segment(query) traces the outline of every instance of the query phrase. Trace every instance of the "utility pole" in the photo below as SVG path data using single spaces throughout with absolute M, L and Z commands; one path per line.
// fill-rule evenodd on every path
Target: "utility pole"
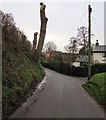
M 88 81 L 91 77 L 91 15 L 92 9 L 90 5 L 88 5 L 88 37 L 89 45 L 88 58 Z

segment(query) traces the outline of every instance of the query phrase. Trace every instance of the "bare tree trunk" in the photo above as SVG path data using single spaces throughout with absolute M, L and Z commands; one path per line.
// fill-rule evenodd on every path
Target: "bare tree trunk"
M 74 63 L 74 49 L 73 47 L 72 54 L 72 60 Z
M 37 34 L 39 33 L 35 32 L 34 34 L 33 47 L 33 53 L 35 51 L 37 42 Z
M 40 8 L 40 12 L 41 24 L 40 33 L 39 40 L 36 52 L 37 56 L 37 61 L 39 61 L 42 50 L 44 42 L 46 32 L 47 20 L 48 20 L 45 16 L 45 9 L 46 5 L 42 3 L 40 3 L 41 7 Z

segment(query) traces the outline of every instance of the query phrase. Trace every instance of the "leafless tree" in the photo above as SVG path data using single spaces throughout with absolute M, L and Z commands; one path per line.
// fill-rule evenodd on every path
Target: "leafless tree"
M 74 62 L 74 55 L 77 51 L 78 49 L 78 45 L 77 38 L 73 37 L 71 37 L 69 41 L 69 44 L 63 48 L 65 48 L 65 49 L 68 53 L 72 53 L 73 56 L 72 57 Z
M 56 51 L 57 50 L 57 46 L 55 45 L 56 44 L 51 41 L 50 41 L 46 43 L 43 50 L 45 51 L 43 52 L 47 51 L 51 51 L 49 52 Z
M 84 50 L 88 45 L 88 38 L 87 40 L 88 36 L 88 32 L 86 27 L 82 26 L 83 27 L 78 28 L 77 39 L 79 41 L 79 45 L 84 47 Z
M 2 23 L 2 27 L 6 30 L 10 30 L 12 27 L 16 27 L 15 26 L 16 22 L 15 24 L 13 16 L 10 12 L 10 14 L 5 13 L 5 14 L 1 11 L 0 10 L 0 15 Z
M 82 46 L 81 50 L 83 54 L 87 54 L 88 44 L 88 34 L 87 27 L 81 26 L 83 27 L 78 28 L 77 39 L 79 46 Z M 93 38 L 94 35 L 95 34 L 91 34 Z
M 76 53 L 77 51 L 78 44 L 77 43 L 77 39 L 75 37 L 71 37 L 69 41 L 69 44 L 68 45 L 64 47 L 67 52 L 70 53 Z

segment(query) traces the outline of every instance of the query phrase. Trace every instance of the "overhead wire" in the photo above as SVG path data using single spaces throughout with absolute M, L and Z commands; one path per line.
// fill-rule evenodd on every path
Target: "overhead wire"
M 71 31 L 71 35 L 73 33 L 76 27 L 81 21 L 85 16 L 87 12 L 87 10 L 83 15 L 82 17 L 81 15 L 81 17 L 78 21 L 74 26 L 72 30 Z
M 92 15 L 93 20 L 95 24 L 96 29 L 98 33 L 100 40 L 102 40 L 102 38 L 97 25 L 94 17 Z

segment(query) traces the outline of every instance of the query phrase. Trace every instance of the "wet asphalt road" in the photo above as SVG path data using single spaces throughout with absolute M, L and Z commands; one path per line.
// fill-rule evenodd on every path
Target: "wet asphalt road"
M 26 102 L 22 104 L 22 106 L 16 110 L 14 114 L 10 117 L 13 118 L 103 118 L 104 116 L 104 112 L 102 108 L 88 95 L 88 93 L 81 88 L 81 84 L 85 81 L 83 81 L 77 78 L 64 75 L 48 69 L 45 69 L 47 75 L 44 79 L 41 84 L 38 85 L 37 90 L 34 91 L 32 96 L 28 98 Z

